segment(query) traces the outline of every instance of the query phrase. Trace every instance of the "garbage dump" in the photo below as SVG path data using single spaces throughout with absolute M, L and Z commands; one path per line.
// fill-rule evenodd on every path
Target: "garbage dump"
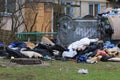
M 71 17 L 66 15 L 59 18 L 61 19 L 58 20 L 58 24 L 57 29 L 58 27 L 57 31 L 58 29 L 58 37 L 59 41 L 61 44 L 62 45 L 67 46 L 73 42 L 74 42 L 81 39 L 85 37 L 94 38 L 99 38 L 100 36 L 100 32 L 98 30 L 97 23 L 97 19 L 91 18 L 93 19 L 79 18 L 74 18 L 74 19 Z
M 120 22 L 119 23 L 120 19 L 120 8 L 116 9 L 109 8 L 105 9 L 102 13 L 98 14 L 98 23 L 99 21 L 98 25 L 99 23 L 99 27 L 101 34 L 101 38 L 104 40 L 119 40 L 120 38 L 120 34 L 119 36 L 120 32 L 120 26 L 119 28 Z
M 87 63 L 92 64 L 96 63 L 100 61 L 106 62 L 111 61 L 115 61 L 120 62 L 120 40 L 119 42 L 115 44 L 110 40 L 115 39 L 119 40 L 120 38 L 119 31 L 118 31 L 120 28 L 119 29 L 120 22 L 119 24 L 120 14 L 120 9 L 110 9 L 110 11 L 108 11 L 98 14 L 98 20 L 92 19 L 93 20 L 79 19 L 72 19 L 71 17 L 67 16 L 62 17 L 58 22 L 61 22 L 59 23 L 58 24 L 58 39 L 48 39 L 47 37 L 43 36 L 40 42 L 33 42 L 27 41 L 29 42 L 19 41 L 12 42 L 4 48 L 5 49 L 7 54 L 6 57 L 8 58 L 12 58 L 12 60 L 18 58 L 26 58 L 23 60 L 30 59 L 51 60 L 53 59 L 56 60 L 61 60 L 65 61 L 68 60 L 72 60 L 76 62 L 77 63 Z M 3 46 L 1 47 L 3 50 Z M 100 32 L 99 30 L 100 28 Z

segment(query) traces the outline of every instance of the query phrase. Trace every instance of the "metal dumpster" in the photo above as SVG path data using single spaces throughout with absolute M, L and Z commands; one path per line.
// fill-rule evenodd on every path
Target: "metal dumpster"
M 91 38 L 99 38 L 100 36 L 100 32 L 98 30 L 97 24 L 97 20 L 95 19 L 78 19 L 80 18 L 76 19 L 73 19 L 70 17 L 66 15 L 62 17 L 58 20 L 58 25 L 57 23 L 58 27 L 57 25 L 58 31 L 57 30 L 58 34 L 58 39 L 59 39 L 61 44 L 67 46 L 73 42 L 81 39 L 82 38 L 86 37 Z

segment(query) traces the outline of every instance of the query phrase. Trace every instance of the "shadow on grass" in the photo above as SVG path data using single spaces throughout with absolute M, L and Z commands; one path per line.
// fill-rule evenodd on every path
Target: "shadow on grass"
M 31 75 L 27 74 L 28 75 L 22 74 L 24 75 L 19 75 L 7 73 L 0 73 L 0 80 L 34 80 L 36 76 L 35 75 Z

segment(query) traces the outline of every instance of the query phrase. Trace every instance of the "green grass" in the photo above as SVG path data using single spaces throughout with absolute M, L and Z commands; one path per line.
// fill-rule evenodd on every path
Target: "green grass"
M 46 63 L 49 63 L 49 66 L 17 66 L 15 65 L 11 67 L 12 66 L 8 67 L 0 67 L 0 80 L 120 80 L 120 63 L 118 62 L 99 62 L 96 64 L 89 64 L 81 63 L 77 63 L 70 61 L 64 61 L 66 62 L 60 61 L 55 61 L 49 62 L 51 61 L 46 61 Z M 82 74 L 76 72 L 81 68 L 88 69 L 89 74 Z

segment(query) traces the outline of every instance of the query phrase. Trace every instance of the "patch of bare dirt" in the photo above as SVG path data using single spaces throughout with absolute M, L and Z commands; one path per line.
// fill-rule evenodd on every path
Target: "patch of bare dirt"
M 16 80 L 35 80 L 33 79 L 37 76 L 33 75 L 28 75 L 30 74 L 26 75 L 18 75 L 6 73 L 0 73 L 0 78 L 3 79 L 7 79 L 7 78 L 11 79 L 16 78 Z
M 12 67 L 13 68 L 17 67 L 30 66 L 48 66 L 51 65 L 47 62 L 43 61 L 42 62 L 41 64 L 36 64 L 26 65 L 18 64 L 10 61 L 12 60 L 8 59 L 1 58 L 0 63 L 0 67 L 7 68 Z

